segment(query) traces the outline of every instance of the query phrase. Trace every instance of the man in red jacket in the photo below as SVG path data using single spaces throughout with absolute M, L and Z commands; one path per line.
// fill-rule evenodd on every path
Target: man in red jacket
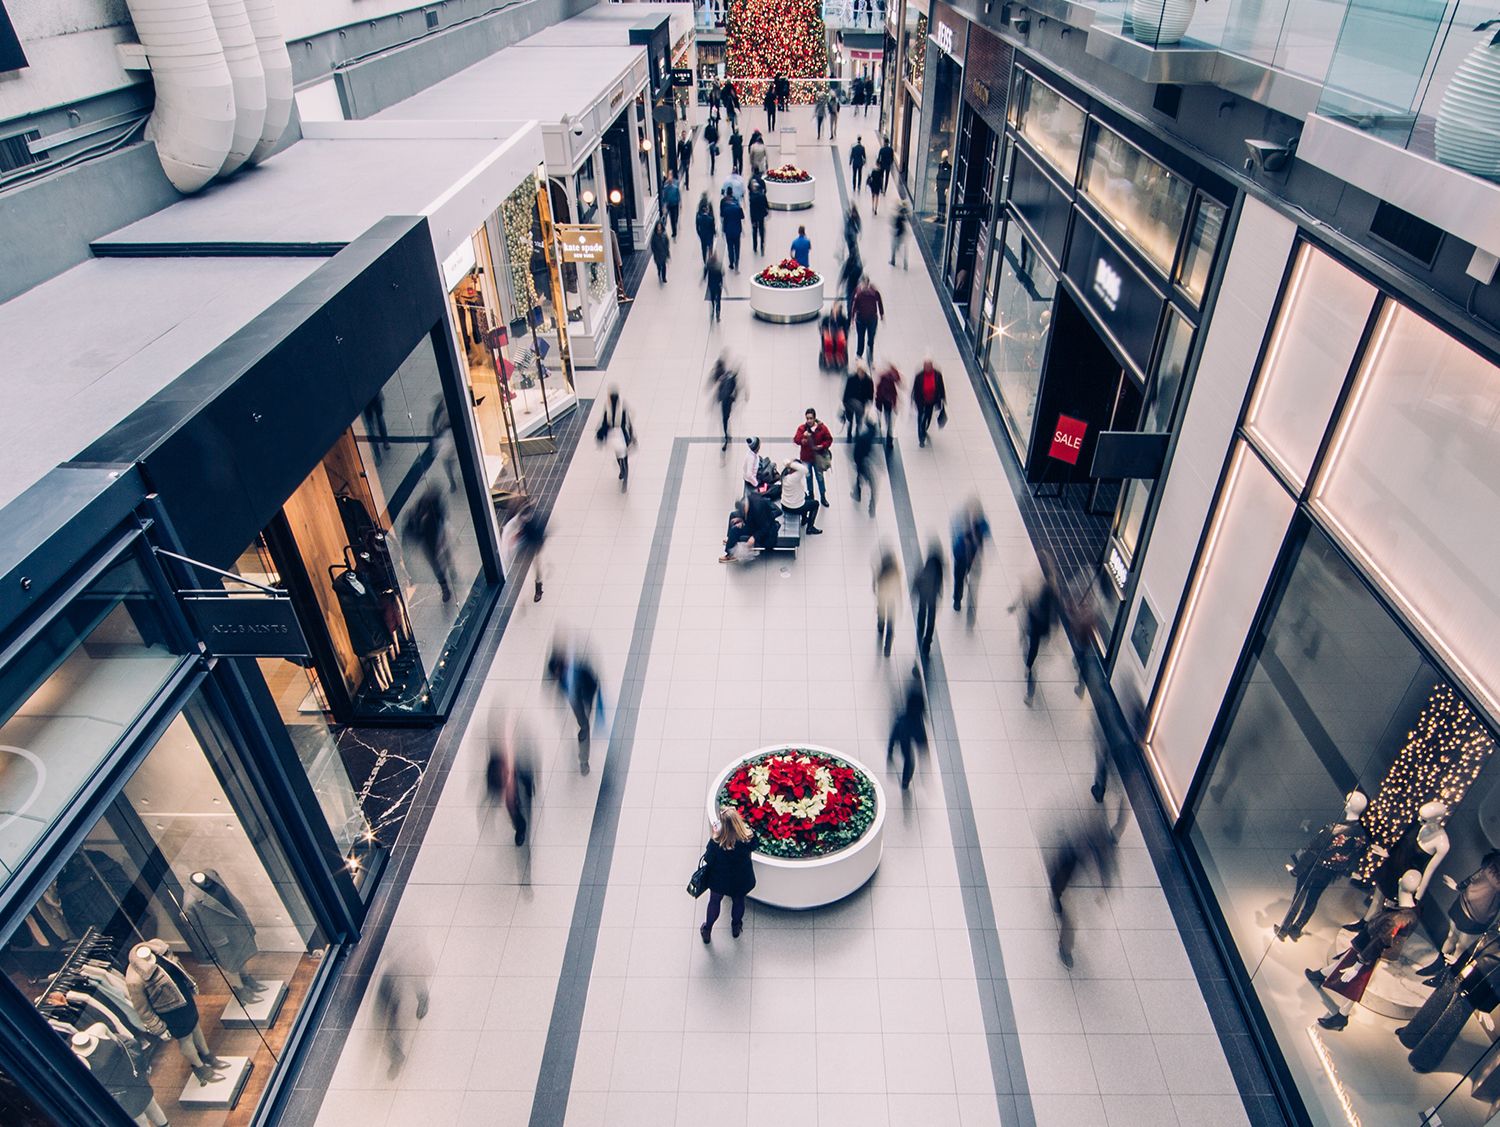
M 927 358 L 914 378 L 912 390 L 913 403 L 916 410 L 919 446 L 927 446 L 933 413 L 938 412 L 940 427 L 946 420 L 942 415 L 946 406 L 946 394 L 942 373 L 935 368 L 931 358 Z
M 879 321 L 884 317 L 883 301 L 880 293 L 867 277 L 863 276 L 851 302 L 851 311 L 857 331 L 856 356 L 865 356 L 869 366 L 874 367 L 874 343 Z
M 805 422 L 795 431 L 794 440 L 798 445 L 800 460 L 810 466 L 820 494 L 821 503 L 824 508 L 828 507 L 824 469 L 818 458 L 829 453 L 833 442 L 833 437 L 828 427 L 817 418 L 814 408 L 809 407 L 805 413 Z

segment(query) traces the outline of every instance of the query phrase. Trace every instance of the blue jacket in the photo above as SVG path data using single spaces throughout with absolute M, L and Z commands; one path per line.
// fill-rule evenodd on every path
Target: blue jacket
M 662 191 L 662 198 L 664 203 L 668 205 L 680 205 L 681 199 L 681 190 L 679 185 L 674 181 L 663 186 Z
M 792 257 L 800 264 L 805 267 L 810 268 L 810 252 L 811 244 L 809 239 L 804 235 L 799 235 L 791 244 Z
M 732 198 L 725 198 L 720 205 L 720 218 L 723 231 L 727 238 L 739 238 L 742 234 L 744 218 L 744 209 Z

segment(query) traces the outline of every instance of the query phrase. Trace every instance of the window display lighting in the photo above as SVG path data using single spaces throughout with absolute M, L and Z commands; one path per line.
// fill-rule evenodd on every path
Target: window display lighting
M 1452 687 L 1446 683 L 1435 686 L 1363 818 L 1371 843 L 1391 849 L 1405 830 L 1418 820 L 1418 811 L 1426 803 L 1437 800 L 1454 810 L 1484 768 L 1495 747 L 1494 739 Z M 1371 851 L 1355 874 L 1356 879 L 1369 879 L 1381 858 Z

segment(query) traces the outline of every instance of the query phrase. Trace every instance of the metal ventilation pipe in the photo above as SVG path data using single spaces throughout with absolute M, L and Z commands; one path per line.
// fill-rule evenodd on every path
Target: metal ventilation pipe
M 218 174 L 230 152 L 236 128 L 235 94 L 232 78 L 207 0 L 127 0 L 127 7 L 151 66 L 156 103 L 145 136 L 156 143 L 158 155 L 168 179 L 181 193 L 197 192 Z
M 232 144 L 219 174 L 226 177 L 243 165 L 260 142 L 265 123 L 267 101 L 266 79 L 256 38 L 243 0 L 207 0 L 232 81 L 236 119 Z
M 285 132 L 290 119 L 294 101 L 292 68 L 285 40 L 280 29 L 275 0 L 243 0 L 256 40 L 265 77 L 266 109 L 260 140 L 249 157 L 250 164 L 258 163 L 273 152 Z

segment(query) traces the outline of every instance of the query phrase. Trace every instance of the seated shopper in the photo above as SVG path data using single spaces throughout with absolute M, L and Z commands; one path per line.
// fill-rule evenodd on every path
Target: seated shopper
M 797 458 L 787 463 L 782 472 L 781 481 L 781 506 L 784 513 L 801 517 L 804 530 L 809 534 L 821 534 L 822 530 L 815 527 L 815 518 L 819 508 L 817 500 L 812 497 L 808 488 L 807 466 Z

